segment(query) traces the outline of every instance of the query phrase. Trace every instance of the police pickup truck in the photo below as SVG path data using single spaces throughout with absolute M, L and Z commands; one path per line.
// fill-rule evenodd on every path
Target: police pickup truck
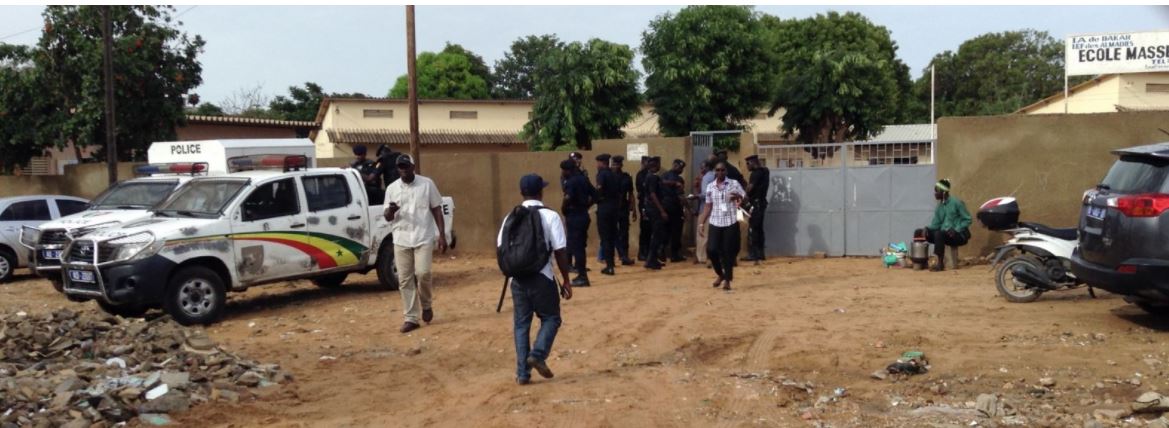
M 260 154 L 312 156 L 315 150 L 313 143 L 306 139 L 244 139 L 239 140 L 220 140 L 156 142 L 149 147 L 147 156 L 149 164 L 137 166 L 134 171 L 137 177 L 117 183 L 95 198 L 87 210 L 33 227 L 22 227 L 20 242 L 32 252 L 31 265 L 34 272 L 50 280 L 57 290 L 61 291 L 60 259 L 63 250 L 73 238 L 93 231 L 112 227 L 150 217 L 149 209 L 167 197 L 178 187 L 196 175 L 223 175 L 229 172 L 227 158 Z
M 224 311 L 227 291 L 242 291 L 253 285 L 308 278 L 321 287 L 339 287 L 350 273 L 364 274 L 375 269 L 383 286 L 396 289 L 389 223 L 382 218 L 383 206 L 370 206 L 359 172 L 353 169 L 324 168 L 306 169 L 304 156 L 289 156 L 275 162 L 255 158 L 229 159 L 229 163 L 269 164 L 283 162 L 277 170 L 254 170 L 192 179 L 153 209 L 154 216 L 81 236 L 66 247 L 63 256 L 64 293 L 74 298 L 97 299 L 107 311 L 124 316 L 139 316 L 148 309 L 160 307 L 181 324 L 208 324 L 217 320 Z

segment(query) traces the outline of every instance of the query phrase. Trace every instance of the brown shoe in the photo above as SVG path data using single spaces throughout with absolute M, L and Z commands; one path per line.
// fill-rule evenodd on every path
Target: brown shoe
M 731 289 L 731 282 L 728 280 L 723 282 L 723 287 L 721 288 L 725 291 L 730 291 Z
M 422 320 L 427 323 L 430 324 L 433 319 L 433 310 L 431 309 L 424 309 L 422 312 Z
M 419 324 L 411 322 L 405 322 L 400 329 L 400 333 L 408 333 L 417 329 L 421 327 Z
M 718 278 L 713 284 L 712 282 L 712 287 L 717 288 L 718 288 L 723 281 L 723 279 L 722 278 Z

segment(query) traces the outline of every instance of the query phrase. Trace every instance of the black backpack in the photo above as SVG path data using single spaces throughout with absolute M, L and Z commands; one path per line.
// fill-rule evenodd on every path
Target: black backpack
M 552 249 L 545 236 L 539 209 L 549 209 L 545 207 L 526 207 L 521 205 L 515 207 L 508 216 L 503 227 L 501 243 L 497 250 L 497 259 L 499 267 L 503 274 L 512 278 L 521 278 L 540 273 L 549 260 L 552 253 Z

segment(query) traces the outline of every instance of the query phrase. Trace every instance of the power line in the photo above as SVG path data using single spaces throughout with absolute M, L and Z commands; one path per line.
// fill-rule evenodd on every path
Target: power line
M 176 19 L 180 17 L 197 7 L 199 5 L 192 5 L 185 10 L 176 15 L 175 18 Z
M 39 27 L 34 27 L 29 29 L 12 34 L 2 37 L 0 37 L 0 41 L 4 40 L 34 31 L 35 31 L 41 28 Z

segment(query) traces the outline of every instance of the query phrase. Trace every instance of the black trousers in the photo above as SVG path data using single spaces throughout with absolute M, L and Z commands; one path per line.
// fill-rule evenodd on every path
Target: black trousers
M 765 243 L 764 222 L 767 205 L 765 199 L 751 202 L 751 207 L 748 232 L 748 252 L 747 256 L 754 259 L 761 259 L 765 258 Z
M 660 252 L 668 241 L 668 233 L 667 228 L 668 220 L 661 218 L 661 214 L 655 209 L 646 210 L 646 216 L 651 224 L 649 229 L 652 231 L 650 242 L 648 246 L 647 257 L 645 266 L 650 267 L 661 267 L 660 257 Z
M 720 227 L 709 224 L 707 243 L 707 255 L 712 266 L 719 278 L 729 281 L 733 280 L 733 270 L 739 250 L 741 241 L 739 226 L 736 222 L 730 226 Z
M 601 257 L 607 267 L 614 265 L 614 260 L 617 241 L 617 208 L 614 206 L 599 205 L 597 211 L 597 227 L 601 244 L 600 253 Z
M 648 214 L 649 210 L 645 209 L 640 209 L 639 230 L 639 239 L 638 256 L 639 260 L 647 259 L 652 240 L 653 226 Z
M 578 275 L 587 277 L 586 265 L 587 257 L 586 252 L 588 227 L 591 221 L 587 212 L 566 214 L 566 244 L 571 264 L 575 267 Z
M 630 212 L 628 208 L 623 209 L 618 209 L 616 216 L 616 249 L 619 259 L 623 261 L 629 259 L 628 253 L 629 247 Z
M 685 222 L 684 219 L 684 212 L 682 206 L 667 206 L 667 214 L 669 218 L 667 224 L 668 241 L 665 253 L 673 260 L 681 259 L 681 250 L 682 234 Z
M 924 228 L 926 240 L 934 246 L 934 252 L 940 262 L 944 259 L 944 254 L 946 246 L 963 246 L 968 243 L 970 236 L 969 230 L 957 231 L 952 231 L 948 232 L 943 230 Z

